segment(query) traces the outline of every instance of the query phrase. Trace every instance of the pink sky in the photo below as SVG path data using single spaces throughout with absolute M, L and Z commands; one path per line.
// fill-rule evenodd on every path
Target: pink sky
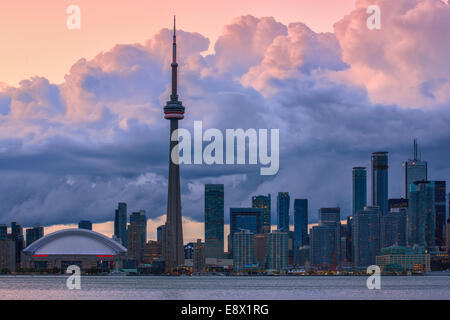
M 305 23 L 316 32 L 333 31 L 333 24 L 354 8 L 354 0 L 231 0 L 221 1 L 199 0 L 174 0 L 170 2 L 139 0 L 118 1 L 96 0 L 42 0 L 38 1 L 17 0 L 0 2 L 0 39 L 2 46 L 0 53 L 0 81 L 15 86 L 22 80 L 37 75 L 45 77 L 55 83 L 61 83 L 72 64 L 82 57 L 90 59 L 100 52 L 108 50 L 117 43 L 142 43 L 162 28 L 170 26 L 173 14 L 177 13 L 179 27 L 187 31 L 198 32 L 211 39 L 210 52 L 212 52 L 214 43 L 224 26 L 237 16 L 251 14 L 258 17 L 271 16 L 284 24 L 300 21 Z M 67 30 L 66 21 L 69 16 L 66 12 L 67 7 L 74 4 L 81 7 L 81 30 Z

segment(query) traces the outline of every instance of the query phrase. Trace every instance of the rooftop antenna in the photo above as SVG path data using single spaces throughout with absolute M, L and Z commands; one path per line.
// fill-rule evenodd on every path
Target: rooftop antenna
M 417 138 L 414 138 L 414 160 L 418 160 L 418 149 Z

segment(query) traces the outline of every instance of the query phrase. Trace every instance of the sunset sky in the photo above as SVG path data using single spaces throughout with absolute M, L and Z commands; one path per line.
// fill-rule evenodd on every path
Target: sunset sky
M 276 225 L 276 194 L 287 190 L 293 198 L 309 198 L 310 223 L 316 223 L 318 207 L 341 206 L 341 219 L 351 214 L 351 170 L 353 166 L 370 166 L 370 154 L 375 151 L 389 151 L 389 196 L 401 197 L 401 163 L 412 156 L 413 137 L 418 138 L 423 160 L 428 160 L 429 180 L 450 180 L 450 7 L 442 0 L 318 0 L 170 1 L 112 1 L 94 0 L 62 1 L 33 1 L 15 0 L 0 3 L 0 139 L 0 224 L 16 221 L 27 227 L 37 222 L 54 229 L 86 219 L 92 220 L 106 235 L 111 233 L 111 222 L 118 202 L 128 202 L 129 213 L 144 209 L 154 225 L 163 222 L 167 198 L 169 124 L 163 118 L 162 107 L 169 97 L 172 14 L 177 15 L 179 57 L 180 97 L 186 107 L 186 117 L 179 125 L 192 131 L 194 121 L 203 121 L 203 127 L 223 130 L 230 128 L 280 129 L 280 170 L 276 176 L 260 176 L 258 166 L 181 165 L 181 190 L 186 232 L 190 240 L 202 236 L 204 183 L 223 183 L 225 187 L 225 220 L 228 224 L 229 207 L 251 206 L 251 195 L 272 194 L 272 223 Z M 81 8 L 81 30 L 68 30 L 66 8 L 74 3 Z M 381 30 L 368 30 L 366 8 L 377 4 L 381 11 Z M 368 174 L 368 195 L 372 191 Z

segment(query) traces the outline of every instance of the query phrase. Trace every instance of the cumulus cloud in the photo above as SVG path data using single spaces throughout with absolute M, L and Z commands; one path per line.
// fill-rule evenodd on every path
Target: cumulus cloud
M 447 66 L 437 67 L 450 52 L 437 29 L 447 24 L 448 8 L 430 0 L 378 1 L 383 13 L 382 30 L 375 34 L 361 28 L 365 26 L 365 1 L 358 1 L 356 9 L 335 25 L 335 33 L 316 33 L 300 22 L 286 26 L 271 18 L 239 17 L 226 27 L 215 46 L 215 54 L 202 56 L 210 41 L 198 33 L 178 32 L 180 75 L 180 96 L 186 107 L 186 117 L 180 125 L 192 130 L 193 121 L 202 120 L 204 128 L 280 128 L 280 170 L 277 176 L 260 176 L 258 166 L 212 166 L 183 165 L 181 169 L 183 215 L 192 221 L 203 222 L 203 195 L 205 183 L 225 183 L 226 222 L 229 207 L 251 206 L 251 195 L 272 193 L 272 222 L 276 223 L 276 192 L 289 191 L 292 197 L 310 198 L 310 222 L 316 221 L 318 207 L 341 205 L 343 218 L 351 212 L 351 167 L 358 165 L 369 165 L 370 153 L 381 149 L 390 151 L 390 191 L 393 198 L 401 195 L 401 162 L 409 157 L 412 138 L 418 136 L 423 147 L 422 154 L 429 161 L 430 179 L 449 180 L 448 153 L 444 146 L 450 144 L 448 92 L 444 89 L 448 82 Z M 74 64 L 60 86 L 38 77 L 23 81 L 17 89 L 0 85 L 0 166 L 2 174 L 0 213 L 0 223 L 16 220 L 27 226 L 39 222 L 44 225 L 74 223 L 81 219 L 103 222 L 112 219 L 117 202 L 126 201 L 131 211 L 145 209 L 148 217 L 157 222 L 166 211 L 169 130 L 168 121 L 163 120 L 162 107 L 169 96 L 171 47 L 171 30 L 164 29 L 143 44 L 121 45 L 100 54 L 91 60 L 81 59 Z M 419 30 L 417 24 L 422 19 L 426 26 Z M 427 44 L 421 47 L 420 38 Z
M 448 104 L 450 100 L 450 64 L 448 59 L 450 51 L 450 7 L 446 4 L 439 0 L 401 0 L 397 1 L 381 0 L 359 0 L 355 3 L 357 8 L 334 25 L 335 32 L 342 49 L 343 60 L 350 65 L 350 70 L 342 75 L 342 80 L 346 82 L 351 81 L 364 85 L 367 89 L 372 101 L 376 103 L 392 103 L 404 107 L 424 108 Z M 367 17 L 366 10 L 369 5 L 379 5 L 381 12 L 381 30 L 369 30 L 366 26 Z

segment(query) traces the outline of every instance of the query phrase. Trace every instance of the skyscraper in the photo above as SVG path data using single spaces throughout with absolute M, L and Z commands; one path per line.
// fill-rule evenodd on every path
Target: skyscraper
M 429 250 L 434 249 L 435 243 L 436 211 L 435 213 L 435 182 L 431 181 L 417 181 L 410 186 L 411 189 L 409 201 L 408 214 L 408 243 L 410 246 L 417 245 L 421 246 Z
M 205 184 L 205 233 L 206 257 L 211 258 L 222 258 L 224 253 L 224 184 Z
M 364 167 L 354 167 L 352 171 L 352 214 L 355 215 L 357 211 L 363 210 L 367 203 L 367 169 Z
M 337 236 L 336 234 L 337 230 L 336 226 L 330 224 L 326 224 L 315 226 L 311 229 L 310 238 L 310 264 L 320 269 L 332 269 L 338 265 L 340 261 L 339 257 L 337 247 L 340 243 L 340 238 L 337 242 Z
M 379 206 L 382 216 L 388 212 L 388 152 L 373 152 L 372 155 L 372 206 Z
M 6 240 L 7 238 L 7 225 L 3 224 L 0 224 L 0 240 Z
M 233 240 L 234 234 L 242 230 L 247 230 L 254 234 L 258 234 L 262 233 L 261 218 L 262 213 L 262 209 L 258 208 L 230 208 L 230 235 L 229 249 L 234 252 L 232 245 L 235 244 Z M 231 243 L 231 248 L 230 247 Z
M 174 18 L 173 42 L 172 51 L 172 61 L 171 65 L 172 71 L 172 91 L 170 97 L 170 101 L 167 101 L 164 111 L 164 118 L 170 121 L 170 133 L 169 166 L 168 189 L 167 214 L 166 228 L 167 240 L 164 260 L 165 258 L 166 271 L 171 271 L 181 265 L 184 265 L 184 252 L 182 222 L 180 185 L 180 172 L 178 159 L 172 159 L 171 155 L 173 148 L 177 146 L 178 142 L 177 130 L 178 128 L 178 121 L 184 118 L 184 114 L 185 108 L 178 99 L 177 86 L 177 68 L 178 66 L 176 58 L 176 35 L 175 16 Z M 175 157 L 179 157 L 175 153 Z
M 138 212 L 133 212 L 130 216 L 130 223 L 134 223 L 138 225 L 140 229 L 141 235 L 141 239 L 142 245 L 141 243 L 142 248 L 143 248 L 147 241 L 147 221 L 146 214 L 144 210 L 142 210 Z
M 127 253 L 129 257 L 135 259 L 138 264 L 142 263 L 143 259 L 143 252 L 144 248 L 142 240 L 142 232 L 141 225 L 134 219 L 128 226 L 128 233 L 127 231 L 128 239 L 128 251 Z
M 114 231 L 114 236 L 116 236 L 116 238 L 120 239 L 121 244 L 125 247 L 127 247 L 127 242 L 128 238 L 127 233 L 127 204 L 123 202 L 119 203 L 118 204 L 118 209 L 115 210 Z
M 308 199 L 295 199 L 294 202 L 294 249 L 293 247 L 294 253 L 294 257 L 299 247 L 307 245 L 308 239 Z
M 287 268 L 288 264 L 288 233 L 277 230 L 269 234 L 267 250 L 268 254 L 268 269 L 281 271 Z
M 414 154 L 413 159 L 409 159 L 408 161 L 403 162 L 403 197 L 407 200 L 409 197 L 411 183 L 412 184 L 417 181 L 424 181 L 428 180 L 427 171 L 427 162 L 421 160 L 418 152 L 418 148 L 417 139 L 414 139 Z
M 277 218 L 278 224 L 277 229 L 283 232 L 289 232 L 289 227 L 290 219 L 289 215 L 290 203 L 290 197 L 288 192 L 279 192 L 277 198 Z
M 26 229 L 26 247 L 27 247 L 35 241 L 43 237 L 44 235 L 44 229 L 38 223 L 31 228 Z
M 392 208 L 386 215 L 381 218 L 382 224 L 382 248 L 393 246 L 407 246 L 407 208 Z
M 251 266 L 255 264 L 254 245 L 254 235 L 251 231 L 247 230 L 242 230 L 233 234 L 233 263 L 234 271 L 239 272 L 244 272 L 252 268 Z
M 266 196 L 261 195 L 257 196 L 253 196 L 252 201 L 252 207 L 255 208 L 261 208 L 262 210 L 262 223 L 263 233 L 270 233 L 271 231 L 271 195 L 269 194 Z
M 370 265 L 374 265 L 376 261 L 376 257 L 379 253 L 381 248 L 381 227 L 380 220 L 381 216 L 379 207 L 375 206 L 367 207 L 363 210 L 357 212 L 353 219 L 353 234 L 354 256 L 354 265 L 360 267 L 365 267 Z
M 447 208 L 446 197 L 446 181 L 434 181 L 435 187 L 435 214 L 436 218 L 435 235 L 435 246 L 446 246 L 445 232 L 446 212 Z
M 21 253 L 24 248 L 25 243 L 24 242 L 23 229 L 21 225 L 20 225 L 16 222 L 12 222 L 11 225 L 11 232 L 10 239 L 12 239 L 15 243 L 15 256 L 16 266 L 20 266 L 21 258 Z

